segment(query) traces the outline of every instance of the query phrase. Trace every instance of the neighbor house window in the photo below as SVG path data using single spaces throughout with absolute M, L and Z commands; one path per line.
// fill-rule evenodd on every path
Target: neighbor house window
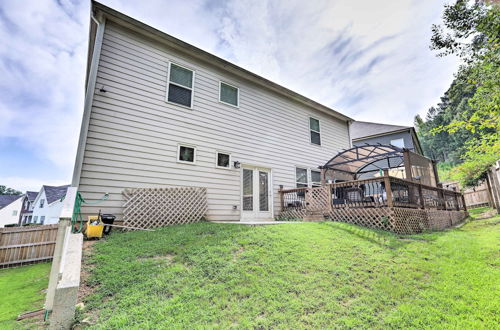
M 37 223 L 38 219 L 38 216 L 34 216 L 33 221 L 33 223 Z
M 169 71 L 169 75 L 167 91 L 167 98 L 168 102 L 170 102 L 191 108 L 193 101 L 193 93 L 194 71 L 188 69 L 180 66 L 176 64 L 170 63 Z
M 296 168 L 296 184 L 297 188 L 301 188 L 308 187 L 308 170 L 305 168 Z
M 178 148 L 178 161 L 180 162 L 191 163 L 195 163 L 196 159 L 196 149 L 195 147 L 179 145 Z
M 40 219 L 40 223 L 43 224 L 44 224 L 45 218 L 45 216 L 41 216 Z
M 231 166 L 231 158 L 230 154 L 219 152 L 217 152 L 216 155 L 216 167 L 229 169 Z
M 320 129 L 320 125 L 319 120 L 311 117 L 309 118 L 310 136 L 310 141 L 312 144 L 321 145 Z
M 239 106 L 239 90 L 238 88 L 223 82 L 220 82 L 220 89 L 219 98 L 220 102 L 231 105 L 237 107 Z
M 17 216 L 18 212 L 17 210 L 13 210 L 12 215 L 13 216 Z
M 400 139 L 395 139 L 390 141 L 390 144 L 397 147 L 402 148 L 406 147 L 404 145 L 404 139 L 402 138 L 398 138 Z
M 45 201 L 46 200 L 42 199 L 40 201 L 40 208 L 43 208 L 44 206 Z
M 311 170 L 311 177 L 312 187 L 320 187 L 321 185 L 321 171 Z

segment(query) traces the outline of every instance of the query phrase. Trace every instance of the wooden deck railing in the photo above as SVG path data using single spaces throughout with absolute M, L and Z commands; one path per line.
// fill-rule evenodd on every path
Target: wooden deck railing
M 355 208 L 398 207 L 420 209 L 455 210 L 466 210 L 463 195 L 459 192 L 431 186 L 408 180 L 389 176 L 328 184 L 322 187 L 308 188 L 280 189 L 281 210 L 291 210 L 326 211 L 337 208 Z

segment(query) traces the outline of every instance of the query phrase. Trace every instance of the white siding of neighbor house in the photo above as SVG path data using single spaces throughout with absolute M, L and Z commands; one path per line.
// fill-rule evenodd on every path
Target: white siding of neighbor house
M 32 216 L 32 223 L 35 223 L 41 224 L 41 217 L 45 215 L 45 219 L 43 224 L 47 225 L 52 224 L 58 224 L 60 215 L 62 209 L 63 203 L 61 200 L 57 200 L 49 204 L 48 204 L 44 188 L 38 195 L 34 202 L 34 206 Z M 40 206 L 40 200 L 44 198 L 44 204 L 42 208 Z M 36 223 L 35 220 L 35 217 L 37 217 Z
M 22 207 L 22 203 L 23 199 L 24 198 L 20 197 L 18 199 L 7 205 L 4 208 L 0 209 L 0 228 L 4 227 L 5 225 L 12 224 L 16 224 L 19 222 L 19 218 Z M 18 211 L 14 214 L 14 211 Z
M 316 168 L 326 162 L 342 148 L 350 147 L 347 123 L 322 112 L 309 108 L 250 82 L 221 71 L 206 63 L 192 59 L 135 33 L 108 22 L 106 26 L 98 69 L 97 78 L 80 179 L 79 190 L 87 201 L 98 200 L 105 193 L 110 193 L 109 199 L 97 205 L 83 206 L 82 213 L 86 216 L 101 211 L 115 214 L 122 220 L 123 188 L 173 186 L 193 186 L 208 187 L 208 220 L 240 220 L 240 169 L 223 169 L 215 167 L 216 151 L 229 152 L 233 161 L 271 169 L 275 216 L 279 206 L 278 187 L 283 184 L 285 188 L 295 187 L 295 166 Z M 195 70 L 193 110 L 166 102 L 166 81 L 169 60 Z M 239 88 L 240 96 L 239 109 L 219 102 L 219 84 L 221 80 Z M 196 165 L 177 163 L 177 144 L 197 146 Z M 309 127 L 309 115 L 320 120 L 322 146 L 310 144 Z M 99 91 L 103 87 L 107 92 Z

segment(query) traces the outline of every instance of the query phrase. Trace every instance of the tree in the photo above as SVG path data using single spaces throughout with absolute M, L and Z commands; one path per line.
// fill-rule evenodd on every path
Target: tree
M 20 195 L 21 193 L 21 192 L 11 188 L 9 188 L 3 185 L 0 185 L 0 195 Z
M 476 185 L 486 177 L 487 170 L 496 160 L 500 159 L 500 5 L 492 1 L 472 1 L 458 0 L 453 4 L 445 5 L 442 25 L 432 25 L 431 49 L 439 51 L 438 56 L 444 56 L 452 54 L 459 56 L 463 61 L 455 80 L 438 107 L 438 111 L 429 111 L 427 122 L 418 121 L 424 141 L 428 139 L 430 144 L 439 142 L 439 138 L 449 136 L 450 142 L 454 140 L 463 142 L 459 149 L 459 164 L 455 169 L 455 175 L 465 186 Z

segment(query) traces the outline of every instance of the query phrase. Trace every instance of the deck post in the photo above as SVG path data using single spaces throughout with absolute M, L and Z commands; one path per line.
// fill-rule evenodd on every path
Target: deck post
M 467 211 L 466 203 L 465 202 L 465 198 L 463 194 L 463 192 L 461 195 L 463 207 L 464 211 Z
M 386 193 L 387 206 L 391 208 L 393 207 L 392 192 L 390 179 L 389 175 L 389 171 L 388 169 L 384 169 L 384 182 Z
M 423 193 L 422 186 L 419 182 L 418 186 L 418 190 L 420 198 L 420 205 L 422 209 L 425 209 L 425 203 Z
M 456 210 L 458 211 L 460 210 L 459 205 L 458 198 L 458 194 L 459 193 L 455 192 L 454 195 L 456 206 Z
M 413 178 L 411 168 L 410 152 L 409 150 L 405 148 L 403 151 L 403 159 L 405 171 L 406 179 L 409 180 L 413 181 Z
M 447 210 L 445 197 L 443 187 L 444 186 L 440 183 L 437 184 L 438 191 L 437 189 L 438 195 L 438 199 L 440 199 L 443 205 L 443 209 L 446 210 Z
M 284 210 L 284 200 L 283 185 L 280 185 L 279 188 L 278 193 L 279 191 L 280 197 L 280 211 L 283 212 Z
M 328 210 L 331 211 L 333 210 L 333 199 L 332 188 L 332 184 L 327 184 L 326 187 L 328 190 L 327 197 L 328 195 Z

